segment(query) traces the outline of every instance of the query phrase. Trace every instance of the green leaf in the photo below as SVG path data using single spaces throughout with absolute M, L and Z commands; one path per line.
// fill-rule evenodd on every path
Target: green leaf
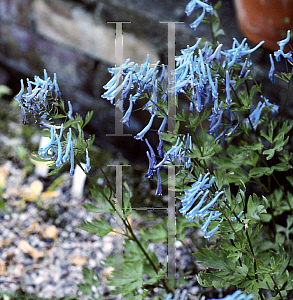
M 77 286 L 79 291 L 80 291 L 85 295 L 90 295 L 92 292 L 91 285 L 87 284 L 78 284 Z
M 264 156 L 265 155 L 269 155 L 266 157 L 266 160 L 270 160 L 274 155 L 275 153 L 275 149 L 270 149 L 263 151 Z
M 241 265 L 243 266 L 237 266 L 236 270 L 236 274 L 237 273 L 241 275 L 245 278 L 247 276 L 248 272 L 248 267 L 244 264 Z
M 226 270 L 226 271 L 230 272 L 235 270 L 235 266 L 231 259 L 228 258 L 229 252 L 228 252 L 224 250 L 220 251 L 220 255 L 215 252 L 214 250 L 210 249 L 204 249 L 206 248 L 202 249 L 202 253 L 200 252 L 195 253 L 194 255 L 200 264 L 202 264 L 207 267 L 210 268 Z
M 260 214 L 265 213 L 266 213 L 266 210 L 263 205 L 259 205 L 260 201 L 256 194 L 253 194 L 253 197 L 251 196 L 250 195 L 247 204 L 247 218 L 248 218 L 255 222 L 259 222 L 260 220 Z
M 110 232 L 114 231 L 113 230 L 112 225 L 111 225 L 104 219 L 99 220 L 95 219 L 91 222 L 94 222 L 92 223 L 88 221 L 83 221 L 83 223 L 84 227 L 80 226 L 78 226 L 76 227 L 85 231 L 95 233 L 99 236 L 101 237 L 104 236 Z
M 260 132 L 261 137 L 262 136 L 271 143 L 272 143 L 273 139 L 272 135 L 270 135 L 270 136 L 266 134 L 262 129 Z
M 263 176 L 264 175 L 269 175 L 273 173 L 273 169 L 272 169 L 268 167 L 258 167 L 250 169 L 249 173 L 249 177 L 254 177 L 258 178 Z
M 244 225 L 244 224 L 236 222 L 231 222 L 232 225 L 234 229 L 234 231 L 232 229 L 229 223 L 230 222 L 224 221 L 226 222 L 222 222 L 220 226 L 220 231 L 222 232 L 226 232 L 224 233 L 229 232 L 236 231 L 237 232 L 243 229 Z
M 87 123 L 88 125 L 88 123 L 91 119 L 93 115 L 93 111 L 88 111 L 86 115 L 84 124 L 83 124 L 82 128 L 84 128 Z
M 94 270 L 91 270 L 87 267 L 85 266 L 84 265 L 82 270 L 83 272 L 83 278 L 86 283 L 92 285 L 98 286 L 100 285 L 100 281 L 98 276 Z

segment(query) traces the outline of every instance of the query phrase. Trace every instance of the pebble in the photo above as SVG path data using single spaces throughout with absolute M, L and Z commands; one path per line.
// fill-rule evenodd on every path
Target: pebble
M 1 196 L 5 196 L 7 212 L 0 211 L 0 242 L 4 240 L 9 241 L 0 250 L 0 259 L 5 261 L 6 270 L 5 274 L 0 274 L 0 290 L 12 292 L 19 288 L 18 282 L 21 282 L 23 289 L 30 293 L 37 293 L 41 297 L 47 298 L 74 295 L 81 300 L 86 300 L 90 297 L 83 295 L 78 291 L 77 284 L 83 283 L 82 265 L 95 270 L 100 279 L 100 287 L 92 286 L 93 296 L 98 298 L 99 292 L 104 300 L 121 299 L 123 297 L 110 295 L 113 287 L 107 286 L 106 274 L 110 275 L 112 268 L 105 269 L 100 265 L 107 257 L 115 255 L 115 248 L 116 238 L 115 234 L 99 237 L 93 233 L 86 232 L 75 227 L 82 224 L 83 220 L 91 221 L 95 218 L 92 213 L 88 213 L 81 205 L 81 200 L 71 198 L 69 185 L 57 188 L 60 193 L 59 197 L 44 201 L 44 207 L 38 208 L 35 202 L 27 202 L 19 206 L 15 204 L 21 201 L 14 190 L 23 185 L 27 186 L 37 178 L 32 175 L 24 181 L 22 173 L 11 163 L 9 169 L 10 175 L 7 181 L 6 192 Z M 190 263 L 190 258 L 185 252 L 180 241 L 176 241 L 175 245 L 176 249 L 177 265 L 184 270 Z M 18 247 L 19 242 L 24 239 L 37 251 L 43 251 L 44 255 L 33 259 L 28 253 L 23 253 Z M 167 258 L 167 246 L 162 243 L 156 245 L 149 243 L 149 250 L 153 250 L 163 265 Z M 55 241 L 42 235 L 43 229 L 53 225 L 57 228 L 57 237 Z M 103 214 L 104 218 L 115 225 L 110 216 Z M 189 282 L 190 288 L 196 283 L 196 277 Z M 199 289 L 193 289 L 193 295 L 199 293 Z M 80 261 L 71 259 L 75 257 L 81 257 Z M 49 206 L 51 215 L 47 212 Z M 70 179 L 63 182 L 70 183 Z M 90 200 L 86 200 L 82 203 L 86 203 Z M 86 260 L 82 260 L 85 256 Z

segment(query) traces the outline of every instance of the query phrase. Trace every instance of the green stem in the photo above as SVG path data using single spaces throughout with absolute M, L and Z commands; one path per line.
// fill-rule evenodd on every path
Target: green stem
M 237 237 L 242 244 L 244 244 L 242 239 L 235 230 L 230 220 L 225 213 L 226 212 L 222 212 L 229 224 L 236 237 Z M 245 246 L 244 245 L 244 250 L 251 256 L 252 256 L 255 261 L 256 262 L 262 266 L 264 266 L 262 262 Z M 271 278 L 275 286 L 275 288 L 277 292 L 280 296 L 280 299 L 283 300 L 284 300 L 276 282 L 273 277 L 271 273 L 269 271 L 268 274 Z M 252 250 L 252 246 L 249 239 L 248 241 L 251 248 Z
M 130 238 L 129 235 L 123 234 L 128 237 L 132 240 L 137 243 L 138 246 L 141 250 L 149 262 L 156 273 L 157 274 L 159 273 L 158 272 L 157 268 L 152 260 L 134 233 L 130 224 L 127 218 L 122 217 L 120 214 L 116 209 L 114 202 L 104 194 L 104 193 L 97 185 L 90 176 L 86 173 L 87 178 L 90 180 L 93 186 L 99 189 L 103 196 L 109 203 L 116 212 L 118 216 L 122 221 L 126 228 L 132 236 Z M 166 291 L 169 292 L 175 293 L 174 289 L 170 285 L 167 279 L 163 279 L 163 284 L 165 288 Z M 99 164 L 98 165 L 98 166 L 101 170 L 107 181 L 108 183 L 109 181 L 106 175 L 103 171 Z M 79 162 L 78 161 L 79 166 L 83 169 Z M 111 189 L 113 189 L 111 185 L 110 184 Z M 113 190 L 114 192 L 115 194 L 115 190 Z

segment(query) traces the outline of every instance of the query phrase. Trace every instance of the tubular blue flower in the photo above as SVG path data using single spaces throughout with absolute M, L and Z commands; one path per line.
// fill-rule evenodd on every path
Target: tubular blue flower
M 160 135 L 164 130 L 167 123 L 167 117 L 164 117 L 162 122 L 158 130 L 158 135 Z
M 84 172 L 87 173 L 89 172 L 91 168 L 90 165 L 90 159 L 88 153 L 88 149 L 86 149 L 86 164 Z
M 132 86 L 132 72 L 130 71 L 125 78 L 124 81 L 125 82 L 124 89 L 122 92 L 121 97 L 124 101 L 125 100 L 130 91 L 130 90 Z M 128 79 L 128 83 L 126 86 L 127 81 Z
M 214 298 L 209 300 L 249 300 L 253 299 L 254 295 L 252 294 L 247 295 L 243 294 L 241 290 L 237 290 L 239 291 L 235 291 L 233 294 L 226 296 L 225 298 L 217 299 Z
M 166 65 L 162 64 L 162 69 L 160 77 L 158 79 L 158 83 L 161 84 L 165 77 L 165 66 Z
M 218 97 L 218 92 L 216 86 L 217 86 L 213 81 L 211 75 L 210 69 L 208 65 L 207 66 L 207 73 L 209 81 L 210 87 L 211 85 L 212 92 L 212 96 L 215 102 L 217 101 Z
M 69 128 L 69 132 L 67 134 L 67 144 L 66 148 L 65 153 L 62 159 L 62 163 L 65 164 L 68 160 L 68 158 L 71 146 L 71 141 L 72 135 L 71 128 Z
M 50 130 L 51 136 L 51 138 L 47 145 L 39 149 L 38 154 L 43 156 L 42 157 L 42 158 L 46 158 L 44 157 L 47 156 L 49 149 L 51 148 L 55 141 L 56 135 L 56 131 L 55 126 L 52 126 Z
M 56 168 L 60 168 L 62 164 L 62 149 L 60 140 L 61 136 L 61 134 L 59 138 L 58 135 L 56 135 L 57 137 L 58 152 L 57 153 Z
M 74 155 L 73 142 L 71 142 L 71 146 L 70 157 L 70 165 L 71 163 L 70 172 L 70 176 L 73 176 L 75 171 L 74 168 Z
M 22 121 L 24 125 L 28 125 L 29 123 L 27 119 L 25 108 L 21 105 L 20 105 L 23 118 L 23 120 Z
M 289 53 L 284 53 L 284 49 L 286 44 L 290 41 L 290 30 L 288 30 L 287 33 L 287 37 L 283 40 L 277 42 L 278 46 L 279 44 L 280 49 L 274 52 L 274 55 L 277 62 L 281 60 L 281 57 L 279 56 L 283 56 L 286 60 L 287 59 L 292 62 L 293 62 L 292 55 L 291 51 L 287 52 Z
M 132 112 L 133 106 L 133 102 L 132 95 L 130 95 L 129 100 L 129 106 L 126 112 L 123 117 L 120 121 L 121 122 L 127 126 L 128 127 L 130 126 L 130 122 L 129 120 Z
M 205 11 L 206 11 L 204 7 L 203 6 L 203 10 L 201 14 L 194 22 L 189 25 L 189 26 L 195 30 L 195 32 L 197 28 L 200 23 L 201 23 L 205 16 Z
M 70 101 L 68 101 L 68 106 L 69 110 L 67 114 L 67 116 L 68 116 L 70 120 L 74 120 L 73 116 L 72 118 L 73 109 L 72 111 L 72 106 Z
M 197 181 L 193 184 L 189 190 L 185 191 L 185 196 L 181 198 L 182 208 L 179 210 L 187 220 L 189 222 L 194 222 L 195 217 L 197 217 L 197 220 L 205 218 L 205 221 L 200 225 L 202 226 L 201 230 L 204 234 L 204 237 L 209 239 L 217 230 L 222 220 L 220 222 L 214 229 L 208 232 L 208 227 L 212 221 L 216 221 L 222 214 L 218 211 L 214 210 L 210 211 L 211 208 L 214 207 L 218 199 L 225 192 L 221 191 L 221 192 L 217 191 L 211 199 L 212 200 L 206 200 L 207 196 L 211 193 L 209 189 L 212 185 L 214 181 L 214 176 L 211 178 L 209 183 L 207 183 L 209 180 L 209 172 L 203 178 L 201 173 Z M 198 202 L 198 200 L 201 196 L 201 198 Z M 193 207 L 194 203 L 196 205 Z
M 155 115 L 154 113 L 151 117 L 149 122 L 145 128 L 134 137 L 136 139 L 144 140 L 143 139 L 144 135 L 146 134 L 152 125 Z
M 290 40 L 290 30 L 288 30 L 287 33 L 287 35 L 285 39 L 277 42 L 277 43 L 282 51 L 284 50 L 285 46 Z
M 254 109 L 254 110 L 249 116 L 250 121 L 252 122 L 252 126 L 255 131 L 258 124 L 260 118 L 261 112 L 264 107 L 267 104 L 260 102 L 259 102 L 256 109 Z M 249 122 L 248 118 L 244 120 L 248 125 L 249 123 Z
M 226 70 L 226 83 L 225 81 L 226 87 L 226 104 L 230 105 L 232 101 L 230 94 L 230 81 L 229 72 L 230 71 Z
M 151 152 L 147 151 L 147 155 L 149 162 L 149 166 L 147 174 L 146 173 L 145 177 L 148 178 L 152 179 L 153 177 L 154 167 L 156 163 L 156 161 L 155 154 L 153 149 L 149 143 L 147 139 L 145 139 L 145 141 L 150 151 Z
M 224 140 L 226 140 L 230 135 L 234 133 L 239 124 L 240 123 L 236 123 L 236 126 L 234 121 L 233 119 L 230 124 L 216 137 L 215 142 L 215 143 L 221 138 L 224 136 L 225 136 Z M 226 134 L 228 131 L 234 124 L 235 126 L 236 127 L 232 128 L 232 130 L 227 134 Z
M 196 30 L 196 29 L 203 19 L 206 11 L 211 14 L 213 14 L 213 7 L 210 5 L 206 3 L 206 0 L 204 0 L 204 2 L 199 0 L 191 0 L 187 5 L 185 9 L 185 12 L 187 16 L 191 16 L 189 15 L 195 10 L 201 8 L 203 9 L 203 11 L 199 18 L 195 20 L 191 25 L 190 23 L 190 27 Z
M 272 54 L 269 55 L 270 59 L 271 67 L 269 73 L 269 77 L 272 83 L 273 83 L 275 82 L 274 77 L 275 67 L 273 59 Z
M 201 112 L 202 110 L 201 96 L 200 93 L 198 85 L 196 87 L 196 91 L 193 95 L 192 100 L 194 105 L 197 112 Z
M 181 154 L 179 153 L 182 148 L 183 140 L 179 145 L 180 140 L 179 136 L 178 138 L 175 145 L 169 150 L 165 153 L 163 160 L 155 166 L 154 165 L 154 169 L 156 169 L 160 168 L 168 162 L 174 162 L 177 157 L 178 162 L 182 161 L 181 160 Z
M 162 185 L 160 173 L 160 169 L 157 169 L 157 175 L 158 179 L 157 183 L 157 187 L 156 191 L 155 196 L 162 196 Z
M 61 95 L 61 91 L 60 93 L 59 87 L 57 81 L 57 77 L 56 73 L 54 73 L 54 77 L 52 86 L 54 87 L 55 97 L 60 97 Z
M 163 140 L 160 138 L 160 134 L 159 136 L 159 144 L 157 148 L 160 159 L 161 158 L 164 156 L 163 144 Z
M 219 126 L 221 124 L 222 118 L 222 117 L 224 110 L 214 109 L 212 111 L 212 115 L 209 117 L 208 118 L 209 121 L 211 121 L 210 128 L 208 132 L 207 133 L 212 135 L 214 134 L 218 135 L 218 132 L 217 134 L 216 130 Z M 221 107 L 223 102 L 221 102 L 219 106 L 220 109 Z
M 23 79 L 21 79 L 21 88 L 20 92 L 13 98 L 19 103 L 17 104 L 21 104 L 21 101 L 24 90 L 24 86 Z
M 248 65 L 248 59 L 246 58 L 240 73 L 239 75 L 239 79 L 247 77 L 246 73 L 247 75 L 246 69 Z
M 219 44 L 213 53 L 213 54 L 208 57 L 206 58 L 208 59 L 206 59 L 209 64 L 212 60 L 216 59 L 215 60 L 219 63 L 221 59 L 221 49 L 223 45 L 224 44 Z
M 270 110 L 272 114 L 272 115 L 276 115 L 278 113 L 279 105 L 274 104 L 270 103 L 268 99 L 266 97 L 262 96 L 261 96 L 264 100 L 265 101 L 265 105 L 269 108 L 270 108 Z

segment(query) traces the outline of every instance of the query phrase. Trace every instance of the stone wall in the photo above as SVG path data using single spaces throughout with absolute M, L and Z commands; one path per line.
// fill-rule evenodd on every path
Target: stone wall
M 120 138 L 105 136 L 114 132 L 114 108 L 105 100 L 100 97 L 103 92 L 103 86 L 110 77 L 106 69 L 115 64 L 115 25 L 106 22 L 125 21 L 130 21 L 130 24 L 123 24 L 123 57 L 142 64 L 150 53 L 150 62 L 155 63 L 158 59 L 163 63 L 167 63 L 167 26 L 159 21 L 179 21 L 183 23 L 176 25 L 176 51 L 178 52 L 188 44 L 193 46 L 198 36 L 210 37 L 208 25 L 199 27 L 196 33 L 187 25 L 196 18 L 196 12 L 188 19 L 184 12 L 185 7 L 189 0 L 178 1 L 170 0 L 42 0 L 0 0 L 0 84 L 8 84 L 17 93 L 20 87 L 19 78 L 32 77 L 36 74 L 41 76 L 45 67 L 50 77 L 57 73 L 58 82 L 62 93 L 62 98 L 66 101 L 70 100 L 73 105 L 73 110 L 83 115 L 89 110 L 94 110 L 94 118 L 87 128 L 97 136 L 96 143 L 113 151 L 120 151 L 133 161 L 140 161 L 145 160 L 145 145 L 140 141 L 135 141 L 132 136 Z M 220 14 L 223 25 L 230 35 L 242 40 L 242 35 L 236 24 L 232 0 L 223 1 Z M 130 130 L 125 128 L 124 133 L 136 133 L 146 125 L 149 115 L 145 118 L 139 111 L 137 115 L 133 114 Z M 258 59 L 261 65 L 260 70 L 269 71 L 268 58 L 263 61 L 262 56 Z M 157 138 L 155 133 L 152 138 Z

